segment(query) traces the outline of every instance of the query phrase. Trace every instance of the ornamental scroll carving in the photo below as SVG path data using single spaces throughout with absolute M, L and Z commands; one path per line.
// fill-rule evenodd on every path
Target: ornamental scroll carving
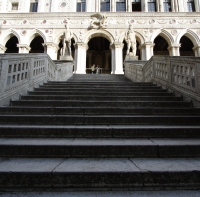
M 106 15 L 102 15 L 98 13 L 97 13 L 91 16 L 90 28 L 92 29 L 95 28 L 103 29 L 101 28 L 106 28 L 108 24 L 107 17 Z

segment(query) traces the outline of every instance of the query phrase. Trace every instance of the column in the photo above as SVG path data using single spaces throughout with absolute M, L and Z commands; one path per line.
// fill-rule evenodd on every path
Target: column
M 196 57 L 200 57 L 200 45 L 196 45 L 198 46 L 193 47 L 193 51 L 194 51 Z
M 172 13 L 173 12 L 175 12 L 176 11 L 175 6 L 174 0 L 171 0 Z
M 0 54 L 5 53 L 5 51 L 8 49 L 6 47 L 0 44 Z
M 185 12 L 184 5 L 184 0 L 179 0 L 178 4 L 179 2 L 179 12 Z
M 49 42 L 45 42 L 44 44 L 43 42 L 44 52 L 45 53 L 47 53 L 50 57 L 52 60 L 57 60 L 57 53 L 59 49 L 58 45 L 54 43 Z
M 31 51 L 31 47 L 30 47 L 26 44 L 17 44 L 17 46 L 19 49 L 19 53 L 29 53 L 30 49 Z
M 86 0 L 86 12 L 92 12 L 91 6 L 92 4 L 91 0 Z
M 77 42 L 75 45 L 75 65 L 74 70 L 75 74 L 86 74 L 86 52 L 88 48 L 88 45 L 82 42 Z
M 100 0 L 96 0 L 95 3 L 95 12 L 100 12 Z
M 163 4 L 163 0 L 160 0 L 159 3 L 159 8 L 160 12 L 164 12 Z
M 112 69 L 111 74 L 124 74 L 123 67 L 123 58 L 122 51 L 124 44 L 123 44 L 120 42 L 116 42 L 111 45 L 110 46 L 111 51 L 112 55 Z
M 109 11 L 114 12 L 116 11 L 116 1 L 114 0 L 110 0 L 111 9 L 110 7 L 111 10 Z
M 141 1 L 142 7 L 142 11 L 144 12 L 148 12 L 148 4 L 147 0 L 143 0 Z
M 156 4 L 157 12 L 160 12 L 160 2 L 159 1 L 161 0 L 156 0 Z
M 127 0 L 127 12 L 132 12 L 132 1 L 131 0 Z
M 173 45 L 168 47 L 169 52 L 170 56 L 180 56 L 180 50 L 181 44 L 173 44 Z
M 195 8 L 196 12 L 200 12 L 200 4 L 199 0 L 194 0 Z
M 150 42 L 147 42 L 143 44 L 139 47 L 142 48 L 139 50 L 142 50 L 142 54 L 141 59 L 144 60 L 149 60 L 153 55 L 153 48 L 155 44 Z

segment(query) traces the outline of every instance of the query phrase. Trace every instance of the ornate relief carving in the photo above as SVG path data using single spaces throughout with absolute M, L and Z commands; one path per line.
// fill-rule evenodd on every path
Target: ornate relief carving
M 90 17 L 92 18 L 90 23 L 90 27 L 91 29 L 94 28 L 101 28 L 99 29 L 103 28 L 106 28 L 108 24 L 107 20 L 107 16 L 106 15 L 102 15 L 98 13 L 95 14 Z
M 45 3 L 45 11 L 48 12 L 50 11 L 50 0 L 46 0 Z
M 23 30 L 20 32 L 22 36 L 25 36 L 27 33 L 27 31 L 25 30 Z
M 89 23 L 88 19 L 83 19 L 82 21 L 81 19 L 81 24 L 87 25 Z
M 64 12 L 69 12 L 69 0 L 62 0 L 59 5 L 58 10 Z
M 174 19 L 172 19 L 168 22 L 171 24 L 175 24 L 176 22 L 176 20 Z
M 138 20 L 137 23 L 140 24 L 145 24 L 147 22 L 144 20 Z
M 173 36 L 176 36 L 178 32 L 177 30 L 172 30 L 171 33 Z
M 160 24 L 167 24 L 169 22 L 166 20 L 158 20 L 156 21 Z
M 189 22 L 192 24 L 198 23 L 197 22 L 197 20 L 195 19 L 193 19 Z
M 148 22 L 151 24 L 153 24 L 157 22 L 153 19 L 152 19 Z
M 185 20 L 179 20 L 178 23 L 181 24 L 186 24 L 190 22 L 186 20 Z
M 200 30 L 197 30 L 197 34 L 200 35 Z

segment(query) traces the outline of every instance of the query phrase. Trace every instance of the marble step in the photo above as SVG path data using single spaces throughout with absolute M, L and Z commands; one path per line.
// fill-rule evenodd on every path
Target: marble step
M 29 90 L 28 95 L 61 95 L 82 96 L 105 96 L 106 94 L 106 98 L 108 96 L 173 96 L 173 93 L 165 92 L 161 91 L 163 92 L 156 91 L 158 92 L 131 92 L 133 93 L 125 92 L 101 92 L 97 91 L 93 92 L 94 91 L 80 92 L 82 93 L 75 91 L 66 91 L 68 92 L 62 91 L 30 91 Z
M 200 116 L 198 115 L 195 116 L 187 115 L 178 116 L 174 115 L 90 115 L 35 115 L 13 115 L 8 114 L 4 115 L 0 115 L 0 124 L 21 124 L 50 125 L 147 125 L 200 125 Z
M 21 139 L 17 138 L 0 138 L 0 157 L 27 157 L 38 158 L 42 157 L 57 158 L 116 158 L 133 157 L 144 158 L 148 157 L 157 158 L 179 158 L 186 157 L 190 158 L 195 157 L 200 157 L 200 139 L 161 139 L 157 138 L 139 139 L 118 139 L 102 138 L 95 139 L 69 138 L 65 139 L 57 138 L 47 138 L 49 139 L 41 138 L 25 138 Z
M 98 126 L 100 125 L 82 125 L 80 126 L 74 125 L 17 125 L 19 124 L 14 125 L 4 125 L 0 124 L 0 137 L 3 138 L 109 138 L 118 139 L 141 138 L 139 139 L 148 138 L 176 138 L 180 139 L 184 138 L 188 139 L 193 138 L 200 139 L 200 126 L 177 126 L 165 125 L 161 126 L 153 125 L 109 125 L 111 126 L 104 125 Z
M 200 158 L 181 158 L 177 159 L 165 158 L 106 158 L 82 158 L 84 159 L 76 158 L 0 158 L 0 188 L 5 189 L 13 188 L 24 189 L 29 188 L 62 189 L 66 188 L 104 189 L 117 189 L 148 190 L 157 188 L 163 189 L 165 188 L 200 189 Z
M 29 95 L 27 96 L 21 96 L 20 99 L 21 101 L 28 100 L 57 100 L 62 101 L 60 100 L 69 101 L 109 101 L 113 102 L 116 101 L 121 101 L 119 102 L 126 101 L 182 101 L 182 97 L 168 96 L 105 96 L 88 96 L 79 95 L 81 96 L 71 95 L 64 96 L 58 95 Z
M 106 107 L 153 107 L 169 107 L 167 108 L 176 107 L 192 107 L 192 103 L 188 101 L 116 101 L 110 102 L 112 101 L 85 101 L 79 100 L 81 101 L 67 100 L 69 101 L 61 100 L 25 100 L 21 101 L 11 101 L 11 106 L 36 106 L 40 107 L 38 106 L 59 107 Z
M 0 107 L 0 114 L 36 114 L 40 115 L 44 114 L 61 115 L 110 115 L 199 115 L 200 113 L 200 108 L 176 108 L 178 107 L 171 108 L 165 107 L 167 108 L 152 107 L 154 108 L 143 108 L 139 107 L 139 108 L 114 107 L 61 107 L 34 107 L 30 106 L 26 107 L 16 106 L 7 106 L 5 107 Z

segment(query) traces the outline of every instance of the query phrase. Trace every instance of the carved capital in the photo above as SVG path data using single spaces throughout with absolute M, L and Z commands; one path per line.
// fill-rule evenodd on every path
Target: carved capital
M 88 50 L 89 46 L 88 48 L 88 44 L 82 42 L 78 42 L 74 44 L 75 49 L 82 48 Z
M 27 44 L 17 44 L 17 47 L 21 49 L 21 50 L 26 49 L 24 50 L 30 51 L 31 50 L 31 46 L 30 48 Z
M 0 44 L 0 53 L 6 53 L 4 52 L 8 49 L 6 47 Z
M 124 46 L 124 44 L 120 42 L 114 42 L 114 43 L 110 45 L 110 49 L 112 49 L 121 48 L 121 50 Z

